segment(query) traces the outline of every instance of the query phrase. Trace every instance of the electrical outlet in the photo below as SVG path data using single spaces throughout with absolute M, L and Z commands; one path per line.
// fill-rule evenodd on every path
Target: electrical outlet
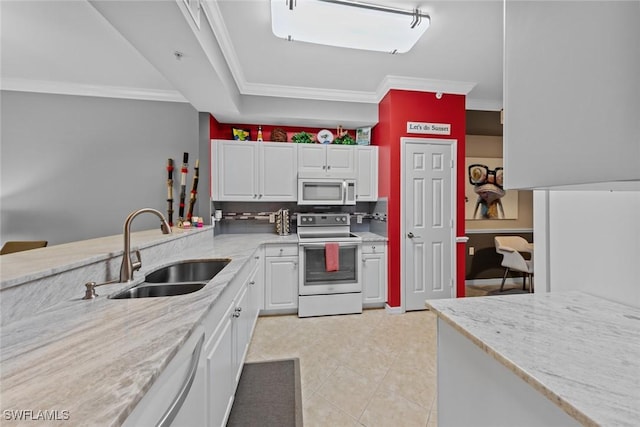
M 363 219 L 363 215 L 356 215 L 356 220 L 357 224 L 362 224 Z
M 473 247 L 469 247 L 469 255 L 473 256 L 475 252 L 475 248 Z
M 270 213 L 269 216 L 269 222 L 271 223 L 275 223 L 275 213 Z

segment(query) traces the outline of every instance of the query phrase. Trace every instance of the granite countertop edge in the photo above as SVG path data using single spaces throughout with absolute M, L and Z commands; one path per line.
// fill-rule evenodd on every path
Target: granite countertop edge
M 506 357 L 497 350 L 485 342 L 463 327 L 447 314 L 446 312 L 440 311 L 427 301 L 427 306 L 452 327 L 457 331 L 470 340 L 484 352 L 493 358 L 546 397 L 583 425 L 589 427 L 598 427 L 599 425 L 588 416 L 576 408 L 565 399 L 560 396 L 524 369 L 519 366 L 516 362 Z
M 633 401 L 627 407 L 623 402 L 617 410 L 607 414 L 608 408 L 593 408 L 584 395 L 576 398 L 566 392 L 575 386 L 573 378 L 550 381 L 549 375 L 540 375 L 546 365 L 537 365 L 531 360 L 544 360 L 544 355 L 531 359 L 521 358 L 522 344 L 507 343 L 508 339 L 513 337 L 507 326 L 491 335 L 486 334 L 501 326 L 485 320 L 497 315 L 497 311 L 509 312 L 508 320 L 502 319 L 497 321 L 516 325 L 514 331 L 518 333 L 525 330 L 533 335 L 523 337 L 536 341 L 535 332 L 546 334 L 542 342 L 553 343 L 553 337 L 549 337 L 549 328 L 554 329 L 552 324 L 535 325 L 536 319 L 542 318 L 545 304 L 554 305 L 549 309 L 556 321 L 564 316 L 574 322 L 584 322 L 579 311 L 588 311 L 594 306 L 606 306 L 608 315 L 603 321 L 594 316 L 596 323 L 606 323 L 605 330 L 611 333 L 616 318 L 621 330 L 614 333 L 624 334 L 631 344 L 626 344 L 627 355 L 620 356 L 620 363 L 624 365 L 640 358 L 640 346 L 634 344 L 640 334 L 632 322 L 640 321 L 640 309 L 611 301 L 578 291 L 566 292 L 496 296 L 492 297 L 437 300 L 427 300 L 426 305 L 441 319 L 471 341 L 487 354 L 534 388 L 572 417 L 585 426 L 595 426 L 612 424 L 631 426 L 640 414 L 640 410 L 633 409 Z M 565 359 L 573 357 L 576 363 L 585 363 L 578 358 L 581 354 L 579 345 L 587 341 L 578 336 L 581 342 L 566 355 Z M 616 380 L 610 380 L 610 395 L 616 395 Z M 626 369 L 640 373 L 640 363 L 634 361 L 635 365 Z M 510 302 L 518 303 L 516 311 L 509 311 Z M 567 367 L 555 365 L 555 371 Z M 601 378 L 595 389 L 603 385 Z M 567 348 L 566 342 L 557 342 L 556 346 L 564 344 Z M 595 357 L 591 354 L 585 356 L 590 360 Z M 525 322 L 534 322 L 533 327 Z M 598 336 L 598 332 L 593 332 L 592 336 Z M 640 394 L 640 390 L 636 390 L 636 396 Z M 483 311 L 479 318 L 474 317 Z M 474 312 L 473 305 L 478 307 Z M 526 311 L 528 305 L 531 311 Z M 523 325 L 520 330 L 517 325 Z

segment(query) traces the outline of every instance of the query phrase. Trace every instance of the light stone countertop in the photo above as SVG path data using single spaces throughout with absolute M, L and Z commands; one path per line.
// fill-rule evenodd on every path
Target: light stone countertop
M 375 233 L 369 232 L 355 232 L 352 234 L 354 234 L 362 238 L 363 243 L 374 242 L 387 242 L 388 238 Z
M 2 328 L 0 337 L 1 391 L 1 410 L 48 410 L 69 411 L 70 420 L 56 423 L 62 425 L 103 426 L 120 425 L 126 418 L 210 309 L 230 281 L 243 266 L 258 246 L 265 243 L 296 243 L 298 237 L 294 235 L 283 237 L 273 234 L 229 234 L 216 236 L 209 242 L 161 261 L 155 268 L 183 259 L 206 258 L 231 258 L 232 262 L 206 286 L 197 292 L 170 298 L 152 298 L 113 300 L 106 297 L 131 285 L 117 284 L 104 286 L 98 298 L 89 301 L 78 298 L 55 306 L 45 312 L 12 323 Z M 61 254 L 56 263 L 68 265 L 81 262 L 71 257 L 66 264 Z M 123 242 L 114 240 L 114 248 L 120 247 Z M 34 421 L 26 424 L 42 425 L 42 421 Z M 86 253 L 89 257 L 101 255 Z M 42 268 L 38 274 L 47 274 Z
M 579 292 L 512 295 L 427 301 L 427 305 L 442 319 L 581 423 L 590 426 L 640 426 L 640 309 L 624 305 Z
M 56 245 L 0 256 L 0 289 L 3 289 L 72 269 L 76 267 L 104 260 L 123 253 L 123 234 L 115 235 Z M 199 233 L 212 233 L 212 226 L 189 229 L 172 228 L 172 233 L 168 235 L 161 234 L 158 229 L 133 232 L 131 236 L 131 248 L 141 249 L 172 240 L 181 239 Z

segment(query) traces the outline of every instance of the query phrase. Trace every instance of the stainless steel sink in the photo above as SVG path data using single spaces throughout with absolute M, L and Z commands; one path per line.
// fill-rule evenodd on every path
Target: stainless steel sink
M 169 265 L 152 272 L 147 275 L 144 282 L 127 290 L 110 297 L 112 299 L 144 298 L 153 297 L 161 297 L 183 295 L 195 292 L 201 289 L 229 263 L 232 259 L 203 259 L 201 260 L 188 260 Z
M 152 283 L 166 283 L 189 282 L 196 282 L 203 281 L 207 282 L 217 275 L 231 260 L 229 259 L 207 259 L 203 260 L 192 260 L 184 261 L 164 267 L 148 274 L 145 278 L 145 282 Z
M 202 283 L 171 283 L 147 285 L 144 283 L 110 297 L 112 299 L 146 298 L 151 297 L 161 297 L 181 295 L 192 293 L 201 289 L 206 285 L 206 282 Z

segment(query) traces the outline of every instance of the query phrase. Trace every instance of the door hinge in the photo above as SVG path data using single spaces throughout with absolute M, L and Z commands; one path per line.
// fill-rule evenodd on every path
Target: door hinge
M 451 159 L 450 162 L 450 167 L 453 169 L 455 165 L 455 163 L 453 159 Z
M 454 222 L 453 218 L 450 218 L 449 221 L 449 227 L 452 228 L 454 227 Z

